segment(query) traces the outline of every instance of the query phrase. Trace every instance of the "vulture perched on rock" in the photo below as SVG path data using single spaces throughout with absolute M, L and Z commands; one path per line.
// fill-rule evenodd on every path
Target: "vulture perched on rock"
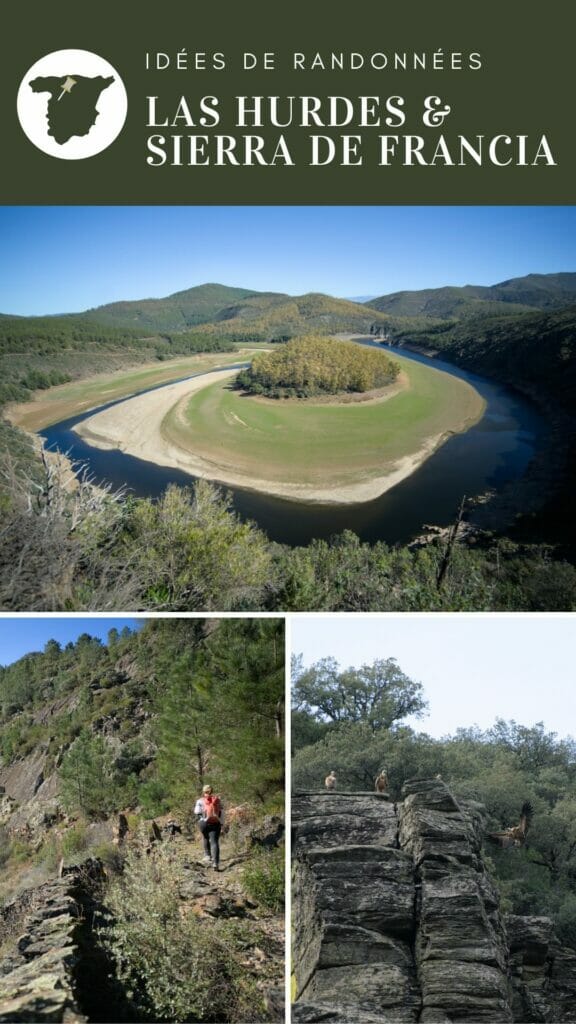
M 527 833 L 533 813 L 532 805 L 527 801 L 522 805 L 519 823 L 501 831 L 488 833 L 487 837 L 491 842 L 504 848 L 513 847 L 519 847 L 525 844 Z
M 329 775 L 325 779 L 325 786 L 327 790 L 334 790 L 336 785 L 336 775 L 334 771 L 331 771 Z

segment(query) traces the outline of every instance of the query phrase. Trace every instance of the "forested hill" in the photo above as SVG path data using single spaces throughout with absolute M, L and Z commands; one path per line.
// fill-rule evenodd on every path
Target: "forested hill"
M 215 335 L 191 334 L 186 332 L 157 334 L 150 328 L 137 330 L 132 327 L 120 327 L 75 316 L 56 317 L 7 317 L 0 319 L 0 406 L 9 401 L 25 401 L 33 391 L 103 372 L 109 372 L 145 362 L 161 361 L 183 354 L 193 354 L 198 352 L 229 351 L 234 347 L 230 340 Z
M 524 277 L 515 278 L 490 286 L 467 285 L 462 287 L 449 286 L 433 289 L 396 292 L 370 300 L 367 304 L 370 308 L 396 316 L 420 316 L 447 319 L 459 319 L 483 314 L 505 314 L 538 309 L 556 309 L 572 304 L 576 299 L 576 273 L 565 272 L 554 274 L 530 274 Z
M 531 387 L 536 394 L 551 396 L 568 411 L 576 414 L 576 303 L 564 309 L 503 316 L 479 316 L 441 327 L 436 325 L 432 329 L 399 331 L 394 336 L 399 344 L 411 344 L 433 348 L 445 358 L 457 364 L 516 386 L 522 385 Z
M 13 664 L 0 669 L 0 750 L 3 775 L 30 753 L 41 761 L 44 778 L 54 771 L 59 778 L 81 732 L 98 741 L 117 735 L 108 752 L 115 754 L 109 767 L 111 786 L 103 786 L 99 777 L 95 781 L 98 814 L 132 804 L 156 814 L 183 800 L 188 804 L 208 773 L 215 786 L 225 787 L 231 800 L 245 800 L 260 807 L 282 795 L 281 703 L 283 695 L 283 654 L 282 619 L 217 622 L 210 620 L 149 620 L 140 631 L 111 630 L 106 644 L 86 633 L 63 648 L 55 641 L 49 641 L 41 652 L 32 652 Z
M 360 304 L 316 294 L 293 297 L 283 294 L 254 292 L 217 285 L 204 285 L 161 299 L 116 303 L 83 313 L 49 317 L 0 317 L 0 406 L 9 401 L 24 401 L 36 390 L 145 362 L 161 361 L 187 354 L 233 351 L 237 344 L 281 341 L 312 333 L 370 333 L 375 327 L 386 333 L 391 323 L 401 329 L 407 325 L 401 320 L 395 321 Z
M 86 340 L 97 340 L 101 343 L 122 339 L 124 344 L 137 337 L 179 337 L 193 335 L 204 336 L 207 331 L 238 340 L 282 340 L 315 330 L 322 333 L 341 332 L 369 332 L 373 324 L 384 326 L 391 322 L 389 316 L 370 309 L 366 305 L 320 293 L 309 293 L 297 296 L 280 293 L 250 291 L 217 285 L 203 285 L 160 299 L 119 302 L 84 312 L 52 317 L 0 317 L 0 350 L 5 351 L 15 350 L 16 343 L 28 338 L 32 349 L 36 349 L 39 338 L 47 354 L 66 345 L 80 332 Z
M 163 330 L 182 330 L 195 325 L 212 321 L 227 307 L 251 298 L 264 298 L 265 294 L 249 289 L 226 286 L 214 283 L 208 283 L 174 293 L 164 298 L 149 298 L 141 300 L 114 302 L 88 310 L 84 315 L 88 318 L 100 323 L 116 327 L 120 326 L 158 331 Z
M 0 859 L 2 866 L 0 925 L 2 957 L 25 928 L 22 917 L 30 903 L 42 902 L 37 887 L 56 878 L 61 858 L 65 868 L 97 858 L 105 873 L 97 892 L 98 906 L 115 920 L 101 940 L 131 1009 L 127 1016 L 95 1017 L 113 1020 L 214 1020 L 210 996 L 213 970 L 222 975 L 218 1004 L 229 1020 L 271 1020 L 265 1005 L 269 990 L 282 985 L 283 881 L 284 745 L 283 741 L 284 641 L 283 620 L 170 620 L 149 620 L 140 629 L 112 628 L 105 643 L 86 632 L 65 646 L 53 640 L 0 671 Z M 219 875 L 204 866 L 201 837 L 192 811 L 205 782 L 222 796 L 226 814 Z M 10 974 L 16 963 L 13 955 L 8 965 L 1 964 L 0 1004 L 10 989 Z M 193 957 L 213 963 L 209 971 L 191 968 Z M 189 962 L 185 983 L 180 984 L 185 959 Z M 160 905 L 165 919 L 159 931 L 157 919 Z M 101 943 L 94 934 L 85 941 Z M 243 919 L 250 917 L 250 935 Z
M 185 330 L 211 325 L 225 331 L 248 329 L 256 333 L 256 338 L 262 340 L 282 339 L 313 330 L 334 331 L 368 331 L 374 320 L 385 323 L 387 318 L 361 304 L 319 293 L 310 293 L 296 297 L 283 293 L 251 291 L 214 284 L 205 284 L 159 299 L 136 300 L 102 306 L 83 314 L 85 318 L 114 327 L 132 328 L 139 326 L 160 332 Z
M 432 324 L 427 328 L 417 327 L 392 331 L 392 344 L 424 349 L 460 366 L 509 385 L 535 399 L 548 417 L 552 430 L 549 450 L 538 456 L 531 466 L 534 493 L 549 494 L 549 499 L 534 518 L 526 517 L 513 535 L 542 540 L 562 541 L 574 557 L 574 514 L 576 495 L 576 308 L 575 302 L 563 308 L 502 315 L 482 315 Z
M 442 347 L 449 359 L 498 376 L 501 370 L 511 379 L 526 367 L 516 365 L 519 344 L 525 346 L 543 325 L 547 343 L 554 333 L 569 340 L 576 299 L 576 274 L 530 275 L 487 288 L 473 286 L 398 293 L 363 304 L 314 292 L 299 296 L 205 284 L 163 298 L 111 303 L 86 312 L 52 317 L 0 317 L 0 402 L 25 400 L 33 391 L 81 377 L 147 361 L 164 360 L 183 354 L 233 350 L 236 344 L 279 342 L 311 334 L 329 335 L 351 333 L 383 335 L 401 343 L 405 341 Z M 489 332 L 490 355 L 482 352 L 479 340 Z M 571 357 L 571 351 L 561 357 L 566 365 Z M 541 322 L 536 311 L 545 310 Z

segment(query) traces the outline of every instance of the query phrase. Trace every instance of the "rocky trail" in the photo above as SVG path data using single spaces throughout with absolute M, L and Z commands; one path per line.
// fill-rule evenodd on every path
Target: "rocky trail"
M 135 1016 L 126 993 L 114 974 L 114 965 L 100 941 L 99 931 L 107 922 L 105 872 L 101 861 L 90 859 L 82 864 L 65 868 L 62 876 L 21 892 L 0 911 L 0 1022 L 62 1022 L 68 1024 L 130 1022 L 143 1019 Z M 162 842 L 162 852 L 178 864 L 181 913 L 246 922 L 245 938 L 240 947 L 241 965 L 254 980 L 266 1001 L 268 1021 L 283 1019 L 283 995 L 278 986 L 283 982 L 284 938 L 284 918 L 264 911 L 246 895 L 242 883 L 242 871 L 247 854 L 225 851 L 218 873 L 204 863 L 197 837 L 176 836 Z M 151 834 L 160 847 L 158 828 Z M 154 847 L 143 854 L 154 857 Z

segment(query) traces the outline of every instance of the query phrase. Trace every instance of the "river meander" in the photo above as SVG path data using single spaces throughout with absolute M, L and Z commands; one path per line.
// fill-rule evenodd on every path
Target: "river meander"
M 480 421 L 463 433 L 452 436 L 410 476 L 373 501 L 339 506 L 292 501 L 238 488 L 226 488 L 232 496 L 233 506 L 242 518 L 253 520 L 274 540 L 293 545 L 306 544 L 314 537 L 325 538 L 349 529 L 366 541 L 384 540 L 390 543 L 403 543 L 420 533 L 424 524 L 447 525 L 452 519 L 463 495 L 474 496 L 489 490 L 498 491 L 523 475 L 537 447 L 547 435 L 546 420 L 530 401 L 508 388 L 445 363 L 402 349 L 402 357 L 442 369 L 472 384 L 485 400 L 486 408 Z M 109 403 L 41 430 L 48 449 L 57 448 L 85 467 L 96 482 L 106 480 L 115 488 L 124 487 L 137 496 L 159 496 L 170 482 L 189 486 L 193 478 L 179 470 L 158 466 L 118 451 L 102 450 L 87 444 L 72 428 L 89 416 L 116 403 Z

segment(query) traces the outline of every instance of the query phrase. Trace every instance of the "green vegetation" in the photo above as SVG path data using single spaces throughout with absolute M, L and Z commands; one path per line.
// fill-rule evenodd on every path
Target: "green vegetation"
M 88 879 L 91 914 L 84 927 L 91 929 L 94 912 L 101 928 L 96 941 L 108 951 L 107 973 L 115 978 L 114 998 L 123 995 L 122 1014 L 114 1020 L 187 1021 L 264 1021 L 270 1019 L 263 997 L 269 987 L 282 986 L 284 869 L 283 850 L 254 847 L 252 834 L 281 843 L 281 831 L 269 829 L 270 816 L 284 810 L 284 620 L 270 617 L 263 619 L 151 619 L 136 630 L 111 628 L 105 643 L 85 632 L 62 647 L 55 639 L 0 670 L 0 771 L 19 774 L 18 826 L 12 818 L 0 832 L 3 895 L 20 889 L 27 872 L 33 887 L 54 876 L 62 857 L 66 866 L 100 856 L 107 867 L 105 880 Z M 202 846 L 192 808 L 207 779 L 223 797 L 226 815 L 247 811 L 245 833 L 233 842 L 226 831 L 222 842 L 223 870 L 211 886 L 201 861 Z M 174 841 L 161 841 L 159 828 L 142 819 L 165 811 L 177 819 L 182 831 Z M 110 842 L 121 811 L 131 831 L 119 845 Z M 35 795 L 39 763 L 51 796 Z M 205 889 L 218 903 L 220 917 L 204 906 Z M 250 927 L 241 920 L 246 893 L 250 896 Z M 83 963 L 92 981 L 93 960 Z M 86 951 L 80 946 L 80 968 Z
M 528 386 L 538 395 L 559 404 L 572 413 L 576 412 L 576 305 L 559 311 L 540 313 L 528 313 L 512 317 L 484 317 L 452 326 L 425 339 L 445 357 L 458 364 L 519 386 Z M 417 344 L 423 336 L 414 334 L 413 339 Z
M 564 544 L 563 550 L 573 564 L 576 560 L 573 527 L 575 494 L 576 432 L 576 304 L 563 309 L 510 316 L 484 316 L 427 330 L 401 331 L 396 338 L 399 343 L 414 344 L 437 350 L 441 357 L 471 370 L 507 383 L 526 393 L 537 402 L 550 419 L 553 429 L 550 450 L 540 457 L 539 478 L 550 499 L 536 516 L 526 516 L 511 536 L 534 541 L 547 540 L 555 545 Z M 559 576 L 558 587 L 563 587 Z
M 159 746 L 156 798 L 159 806 L 178 808 L 190 814 L 189 797 L 191 775 L 199 788 L 208 778 L 216 788 L 226 787 L 230 798 L 261 807 L 283 788 L 283 768 L 279 752 L 283 731 L 284 661 L 283 627 L 281 620 L 224 620 L 215 632 L 202 641 L 202 655 L 186 649 L 175 659 L 173 642 L 167 643 L 165 637 L 172 630 L 164 626 L 156 632 L 164 647 L 165 664 L 156 641 L 156 656 L 163 681 L 154 698 Z M 213 752 L 215 733 L 218 737 L 218 764 L 214 764 Z M 196 623 L 197 635 L 202 636 L 204 623 Z
M 169 333 L 157 334 L 150 330 L 144 332 L 135 330 L 133 326 L 120 327 L 98 323 L 77 316 L 70 317 L 21 318 L 0 317 L 0 406 L 10 401 L 25 401 L 33 392 L 105 371 L 117 370 L 139 363 L 170 359 L 178 355 L 202 352 L 229 352 L 235 350 L 232 340 L 211 334 Z
M 246 334 L 259 340 L 280 341 L 311 332 L 332 333 L 336 331 L 349 331 L 367 333 L 374 322 L 386 324 L 389 318 L 359 304 L 321 294 L 311 293 L 295 297 L 281 293 L 258 292 L 209 284 L 186 290 L 164 298 L 132 302 L 115 303 L 84 313 L 85 319 L 112 326 L 132 329 L 136 326 L 160 333 L 175 331 L 209 332 L 243 341 Z
M 512 315 L 482 315 L 459 321 L 447 321 L 423 327 L 404 327 L 394 331 L 394 344 L 419 346 L 436 350 L 443 358 L 474 371 L 490 376 L 519 388 L 527 390 L 545 405 L 562 408 L 572 414 L 576 413 L 576 305 L 572 304 L 562 309 L 543 312 L 528 312 Z
M 420 683 L 414 682 L 402 672 L 394 658 L 379 659 L 358 669 L 351 669 L 341 672 L 334 658 L 326 658 L 307 669 L 303 668 L 301 659 L 297 658 L 293 661 L 292 674 L 294 679 L 293 700 L 295 711 L 322 723 L 365 722 L 373 732 L 380 729 L 389 729 L 396 723 L 410 715 L 421 717 L 427 706 Z M 293 737 L 297 746 L 302 746 L 297 729 Z
M 276 912 L 282 911 L 284 907 L 284 880 L 285 872 L 284 853 L 282 849 L 277 849 L 272 851 L 262 851 L 253 857 L 243 871 L 243 880 L 244 886 L 249 895 L 264 907 Z
M 400 799 L 402 784 L 410 777 L 433 777 L 439 773 L 457 798 L 481 801 L 487 808 L 486 831 L 498 830 L 516 822 L 523 802 L 528 799 L 535 810 L 526 846 L 512 851 L 490 846 L 487 851 L 506 911 L 520 914 L 553 916 L 561 942 L 576 948 L 576 742 L 545 732 L 542 722 L 530 727 L 497 719 L 492 729 L 462 728 L 453 736 L 437 740 L 406 727 L 403 719 L 424 707 L 422 687 L 402 674 L 393 659 L 342 671 L 331 658 L 304 669 L 300 660 L 294 662 L 293 783 L 295 789 L 317 789 L 329 768 L 335 771 L 342 790 L 372 789 L 375 776 L 385 764 L 393 800 Z
M 13 664 L 0 668 L 0 747 L 4 766 L 40 747 L 48 750 L 50 767 L 54 767 L 58 755 L 62 802 L 67 809 L 96 821 L 117 809 L 139 804 L 141 787 L 155 794 L 154 814 L 167 807 L 190 815 L 191 800 L 209 774 L 211 783 L 226 790 L 228 800 L 246 801 L 257 809 L 269 806 L 283 787 L 284 642 L 281 618 L 225 620 L 210 624 L 203 620 L 149 620 L 139 632 L 111 630 L 106 644 L 86 633 L 64 647 L 50 639 L 41 652 L 31 652 Z M 115 723 L 113 732 L 120 745 L 107 743 L 104 724 Z M 138 725 L 143 709 L 151 722 L 143 738 Z M 129 678 L 119 666 L 131 665 Z
M 487 287 L 481 286 L 447 287 L 414 291 L 404 291 L 382 296 L 367 303 L 370 308 L 396 316 L 415 317 L 430 317 L 446 319 L 473 317 L 484 314 L 512 314 L 532 309 L 549 309 L 560 308 L 574 303 L 576 296 L 576 273 L 560 273 L 547 275 L 533 274 L 513 279 Z
M 88 311 L 84 315 L 85 319 L 114 326 L 146 328 L 155 332 L 172 331 L 182 331 L 194 325 L 206 323 L 212 320 L 233 304 L 260 294 L 250 290 L 213 284 L 206 284 L 175 293 L 165 298 L 118 302 L 105 305 Z
M 185 408 L 174 407 L 162 422 L 162 434 L 183 449 L 190 448 L 193 455 L 206 459 L 212 468 L 231 472 L 235 480 L 240 475 L 248 485 L 255 480 L 268 480 L 270 485 L 287 483 L 325 489 L 348 485 L 369 485 L 372 479 L 382 480 L 405 457 L 418 458 L 440 439 L 479 418 L 483 408 L 483 401 L 471 386 L 451 376 L 400 358 L 404 369 L 403 384 L 379 402 L 283 402 L 255 400 L 232 388 L 225 382 L 218 382 L 200 390 L 190 398 Z M 377 372 L 383 369 L 385 381 L 388 361 L 379 351 L 360 349 L 360 357 L 366 352 L 375 356 Z M 327 365 L 334 366 L 336 375 L 342 372 L 336 357 L 330 364 L 330 342 L 321 340 L 320 347 L 326 351 Z M 274 355 L 280 356 L 298 342 L 291 342 Z M 360 347 L 341 344 L 345 348 L 353 347 L 353 358 Z M 338 354 L 341 343 L 335 343 Z
M 576 568 L 547 545 L 523 544 L 489 538 L 472 547 L 458 541 L 449 552 L 442 537 L 419 548 L 393 548 L 381 542 L 370 546 L 348 531 L 329 541 L 315 540 L 308 547 L 292 549 L 271 543 L 254 524 L 239 522 L 224 494 L 203 481 L 192 490 L 170 487 L 160 500 L 115 498 L 84 486 L 71 497 L 54 486 L 54 473 L 45 475 L 39 494 L 29 483 L 15 479 L 12 506 L 4 516 L 3 544 L 0 550 L 0 604 L 7 610 L 69 610 L 154 608 L 161 610 L 335 610 L 339 611 L 502 610 L 576 610 Z
M 273 352 L 256 355 L 249 368 L 239 374 L 235 385 L 253 394 L 276 398 L 304 398 L 353 392 L 364 392 L 385 387 L 397 379 L 400 367 L 381 352 L 368 348 L 359 350 L 357 345 L 317 336 L 307 336 L 290 342 Z
M 88 836 L 87 829 L 84 823 L 80 823 L 67 831 L 63 837 L 61 847 L 63 856 L 65 860 L 72 858 L 74 859 L 87 848 L 88 842 Z
M 39 491 L 26 480 L 16 479 L 12 505 L 5 518 L 6 531 L 0 557 L 0 603 L 6 608 L 26 607 L 33 610 L 47 604 L 53 609 L 106 608 L 239 609 L 259 606 L 268 580 L 272 553 L 263 533 L 230 512 L 230 502 L 209 485 L 201 482 L 192 490 L 170 487 L 159 501 L 116 498 L 85 484 L 71 495 L 54 484 L 59 472 L 48 465 Z M 30 487 L 34 503 L 31 513 L 29 503 Z
M 113 924 L 100 933 L 115 961 L 118 976 L 130 992 L 138 1020 L 173 1021 L 228 1021 L 232 1024 L 266 1019 L 262 996 L 243 964 L 250 948 L 264 941 L 258 926 L 251 927 L 249 936 L 236 923 L 197 917 L 194 913 L 182 914 L 181 890 L 183 866 L 174 852 L 163 850 L 150 858 L 135 850 L 127 859 L 122 874 L 106 893 L 107 905 L 114 916 Z
M 135 331 L 84 323 L 81 319 L 72 318 L 0 318 L 0 367 L 2 382 L 0 386 L 0 406 L 9 401 L 23 401 L 30 397 L 33 391 L 99 372 L 103 368 L 116 369 L 131 363 L 155 358 L 156 342 L 150 338 L 143 340 Z
M 486 311 L 486 300 L 543 307 L 545 312 L 476 317 L 458 322 L 433 319 L 417 304 L 410 307 L 411 319 L 316 295 L 296 297 L 223 289 L 189 296 L 190 310 L 198 299 L 199 318 L 212 317 L 211 321 L 135 328 L 130 304 L 122 311 L 127 321 L 120 326 L 98 324 L 96 314 L 32 319 L 0 316 L 0 363 L 5 399 L 25 399 L 39 382 L 28 373 L 62 374 L 83 380 L 42 394 L 57 421 L 56 396 L 69 390 L 70 403 L 97 404 L 101 389 L 114 391 L 113 370 L 143 361 L 155 361 L 157 372 L 170 379 L 173 367 L 161 360 L 181 347 L 190 352 L 201 336 L 202 345 L 284 339 L 311 332 L 331 334 L 347 328 L 391 334 L 395 342 L 420 344 L 437 349 L 448 359 L 527 390 L 556 417 L 553 479 L 544 482 L 544 492 L 562 482 L 563 490 L 540 514 L 523 517 L 509 539 L 483 534 L 454 545 L 447 572 L 437 583 L 447 544 L 441 538 L 419 549 L 363 544 L 351 533 L 291 550 L 272 543 L 252 524 L 239 524 L 226 497 L 206 485 L 181 493 L 172 488 L 160 502 L 97 494 L 84 484 L 76 495 L 67 494 L 62 472 L 40 462 L 28 438 L 6 423 L 0 423 L 0 505 L 5 525 L 0 556 L 0 606 L 8 610 L 62 610 L 144 608 L 179 610 L 275 609 L 312 610 L 573 610 L 576 606 L 576 554 L 573 541 L 574 466 L 576 447 L 572 417 L 576 410 L 575 307 L 555 308 L 571 299 L 573 274 L 521 278 L 496 286 L 497 294 L 476 298 Z M 220 411 L 238 413 L 233 401 L 260 408 L 268 418 L 267 403 L 250 403 L 231 393 L 219 392 Z M 133 369 L 124 382 L 136 390 L 150 382 L 148 370 Z M 246 445 L 247 429 L 228 426 L 231 445 Z M 334 452 L 347 431 L 340 429 L 331 439 Z M 111 376 L 86 382 L 85 377 L 105 369 Z M 189 417 L 196 417 L 199 406 L 189 406 Z M 447 307 L 435 310 L 445 316 L 454 312 Z M 306 456 L 308 442 L 300 445 L 301 458 Z M 255 456 L 265 466 L 260 449 Z
M 60 768 L 61 794 L 63 805 L 69 811 L 84 814 L 90 818 L 106 817 L 115 807 L 125 803 L 119 793 L 115 792 L 112 754 L 103 737 L 92 733 L 90 729 L 85 727 L 81 731 L 75 741 L 67 752 Z

